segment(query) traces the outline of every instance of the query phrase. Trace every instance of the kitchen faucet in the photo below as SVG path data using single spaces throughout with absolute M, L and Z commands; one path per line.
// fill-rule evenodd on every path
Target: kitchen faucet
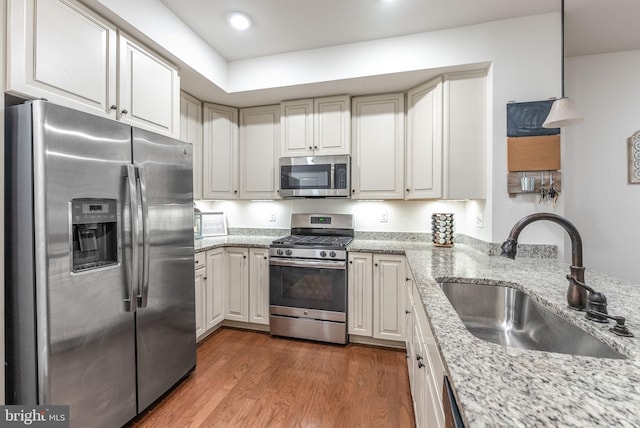
M 607 300 L 604 294 L 596 291 L 584 283 L 584 273 L 585 269 L 582 265 L 582 240 L 576 227 L 564 217 L 551 213 L 534 213 L 520 219 L 513 227 L 508 238 L 501 246 L 501 256 L 515 259 L 517 251 L 517 239 L 522 230 L 530 223 L 540 220 L 546 220 L 554 222 L 562 226 L 570 236 L 572 247 L 572 259 L 570 269 L 571 273 L 567 277 L 569 284 L 567 295 L 568 306 L 575 310 L 586 310 L 586 318 L 596 322 L 607 323 L 609 319 L 616 320 L 616 325 L 608 330 L 617 335 L 627 337 L 633 337 L 632 333 L 626 327 L 624 317 L 609 315 L 607 311 Z
M 535 213 L 524 217 L 517 222 L 513 227 L 508 238 L 501 246 L 502 251 L 500 255 L 514 260 L 517 252 L 517 239 L 522 230 L 529 224 L 539 220 L 546 220 L 554 222 L 562 226 L 569 235 L 571 240 L 572 250 L 572 256 L 570 269 L 571 273 L 566 277 L 569 281 L 569 287 L 567 293 L 567 299 L 568 305 L 571 309 L 580 310 L 585 310 L 587 306 L 587 291 L 595 295 L 593 301 L 599 305 L 595 310 L 606 313 L 606 299 L 601 293 L 597 293 L 590 287 L 584 283 L 584 269 L 582 258 L 582 241 L 579 233 L 576 227 L 569 221 L 565 218 L 553 213 Z

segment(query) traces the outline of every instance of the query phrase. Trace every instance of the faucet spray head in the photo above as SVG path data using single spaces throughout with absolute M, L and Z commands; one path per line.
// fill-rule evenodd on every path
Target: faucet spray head
M 517 251 L 517 240 L 513 239 L 506 239 L 501 246 L 501 256 L 510 258 L 511 259 L 515 259 L 515 258 Z

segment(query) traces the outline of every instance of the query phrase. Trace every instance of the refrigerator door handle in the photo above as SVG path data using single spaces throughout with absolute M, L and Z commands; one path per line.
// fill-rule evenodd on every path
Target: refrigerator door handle
M 146 178 L 146 174 L 144 169 L 142 166 L 138 166 L 137 168 L 140 185 L 140 196 L 142 212 L 142 239 L 143 247 L 142 270 L 142 288 L 138 296 L 138 307 L 142 308 L 147 307 L 149 286 L 150 253 L 149 225 L 148 214 L 148 204 Z
M 137 189 L 136 171 L 134 165 L 127 165 L 127 179 L 129 191 L 130 216 L 131 228 L 131 247 L 132 253 L 131 264 L 131 268 L 129 280 L 129 297 L 124 301 L 128 303 L 128 312 L 136 312 L 136 303 L 134 302 L 136 294 L 136 285 L 138 281 L 139 271 L 139 251 L 138 247 L 139 237 L 139 231 L 137 218 L 138 212 Z

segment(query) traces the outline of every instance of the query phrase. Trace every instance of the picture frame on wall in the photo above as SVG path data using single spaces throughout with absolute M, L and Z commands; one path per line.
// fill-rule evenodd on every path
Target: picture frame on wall
M 629 184 L 640 184 L 640 131 L 638 131 L 629 138 L 628 154 Z
M 201 227 L 201 234 L 203 237 L 212 236 L 222 236 L 227 235 L 226 220 L 224 212 L 202 212 L 201 215 L 202 222 Z

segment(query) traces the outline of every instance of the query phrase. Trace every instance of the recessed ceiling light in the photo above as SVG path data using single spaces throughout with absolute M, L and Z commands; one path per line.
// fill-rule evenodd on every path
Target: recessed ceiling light
M 234 28 L 238 30 L 245 30 L 251 27 L 252 22 L 248 15 L 243 13 L 235 12 L 228 15 L 227 19 L 230 25 Z

